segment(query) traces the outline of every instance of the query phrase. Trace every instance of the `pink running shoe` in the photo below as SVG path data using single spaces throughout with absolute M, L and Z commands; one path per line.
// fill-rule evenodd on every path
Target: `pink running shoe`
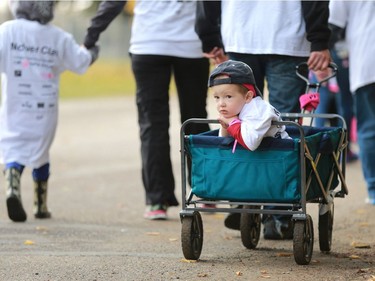
M 215 209 L 216 208 L 216 204 L 203 204 L 202 207 L 204 208 Z
M 148 206 L 144 214 L 144 218 L 151 220 L 166 220 L 167 218 L 167 206 L 165 205 L 158 204 L 154 205 Z

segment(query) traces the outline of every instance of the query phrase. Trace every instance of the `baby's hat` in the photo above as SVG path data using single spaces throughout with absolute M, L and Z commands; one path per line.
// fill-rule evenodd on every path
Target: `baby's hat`
M 8 0 L 10 9 L 12 13 L 15 18 L 22 18 L 33 21 L 37 21 L 42 24 L 46 24 L 52 20 L 54 16 L 54 8 L 55 0 L 41 0 L 37 1 L 29 0 Z
M 255 89 L 257 95 L 262 97 L 262 94 L 256 86 L 256 84 L 252 69 L 245 63 L 239 61 L 229 60 L 218 65 L 211 73 L 209 78 L 208 85 L 210 87 L 217 85 L 224 84 L 238 84 L 246 86 L 247 85 L 253 85 Z M 220 75 L 224 75 L 228 77 L 223 77 L 218 79 L 214 79 Z

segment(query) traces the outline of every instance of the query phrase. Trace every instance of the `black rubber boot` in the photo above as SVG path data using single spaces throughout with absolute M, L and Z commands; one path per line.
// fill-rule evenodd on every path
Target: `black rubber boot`
M 43 219 L 52 217 L 51 216 L 51 214 L 48 210 L 47 205 L 47 196 L 48 182 L 46 181 L 34 181 L 34 214 L 35 218 Z
M 14 168 L 10 168 L 4 171 L 6 182 L 6 200 L 8 215 L 11 220 L 15 222 L 22 222 L 26 221 L 27 217 L 26 212 L 25 212 L 22 204 L 20 187 L 21 173 L 20 171 Z

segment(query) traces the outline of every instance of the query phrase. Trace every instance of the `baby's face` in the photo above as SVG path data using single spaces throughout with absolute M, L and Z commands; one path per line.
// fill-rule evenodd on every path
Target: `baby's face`
M 238 115 L 242 109 L 246 102 L 250 102 L 251 98 L 249 100 L 249 94 L 241 91 L 240 86 L 235 84 L 222 84 L 211 87 L 215 101 L 217 110 L 220 114 L 222 116 L 226 118 L 230 118 Z

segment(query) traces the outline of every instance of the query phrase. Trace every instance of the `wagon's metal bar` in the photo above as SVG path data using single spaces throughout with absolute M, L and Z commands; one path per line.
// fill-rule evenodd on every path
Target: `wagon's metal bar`
M 335 159 L 337 171 L 339 175 L 341 183 L 341 192 L 336 193 L 341 197 L 343 197 L 342 192 L 344 192 L 347 196 L 348 192 L 348 188 L 345 181 L 346 169 L 347 145 L 348 147 L 347 132 L 347 125 L 344 118 L 340 115 L 336 114 L 328 114 L 306 113 L 281 113 L 282 118 L 289 118 L 293 119 L 307 117 L 314 118 L 337 119 L 341 120 L 342 126 L 342 131 L 346 133 L 341 134 L 341 138 L 338 147 L 338 151 L 342 151 L 342 153 L 337 153 Z M 341 154 L 342 159 L 341 164 L 341 170 L 340 168 L 340 164 L 338 163 L 338 159 Z
M 313 173 L 315 176 L 321 191 L 325 199 L 326 202 L 327 198 L 327 194 L 322 182 L 318 171 L 317 168 L 318 161 L 316 162 L 314 162 L 310 152 L 306 144 L 305 147 L 305 151 L 307 152 L 304 154 L 310 156 L 308 157 L 307 157 L 310 161 L 313 172 Z M 313 178 L 309 177 L 308 183 L 308 187 L 309 186 L 312 179 Z M 320 154 L 316 157 L 318 158 L 319 155 L 319 159 L 320 158 Z M 307 194 L 307 187 L 305 191 Z
M 300 167 L 300 172 L 301 184 L 300 188 L 301 200 L 301 206 L 302 210 L 305 215 L 307 211 L 306 204 L 306 192 L 305 194 L 306 188 L 306 165 L 304 159 L 305 155 L 304 151 L 305 143 L 305 137 L 303 128 L 299 123 L 291 121 L 273 121 L 272 124 L 277 125 L 288 125 L 297 127 L 299 131 L 300 137 L 299 145 L 300 145 L 299 153 Z M 293 116 L 291 115 L 287 115 L 294 118 L 296 118 L 301 117 L 307 114 L 297 114 Z M 282 117 L 285 114 L 281 114 Z
M 219 121 L 218 120 L 210 119 L 196 118 L 192 118 L 187 120 L 182 124 L 182 125 L 180 129 L 180 145 L 181 167 L 181 175 L 182 181 L 181 179 L 182 187 L 182 209 L 185 210 L 186 202 L 186 189 L 187 191 L 186 184 L 186 160 L 185 139 L 185 129 L 188 124 L 195 123 L 199 123 L 203 124 L 210 123 L 219 123 Z
M 335 167 L 337 171 L 340 178 L 342 188 L 345 194 L 348 195 L 348 188 L 346 184 L 345 177 L 344 173 L 343 172 L 340 168 L 340 166 L 338 162 L 338 156 L 336 156 L 335 158 L 334 156 Z

